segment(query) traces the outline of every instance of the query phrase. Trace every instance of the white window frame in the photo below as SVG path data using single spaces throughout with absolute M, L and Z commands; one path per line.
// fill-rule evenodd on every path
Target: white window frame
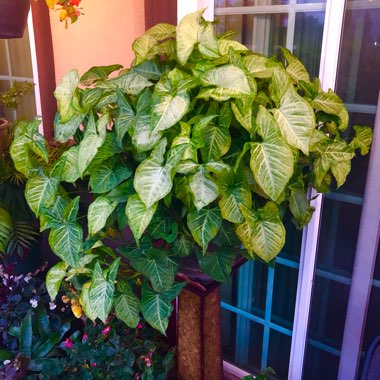
M 371 157 L 364 199 L 354 267 L 341 353 L 338 380 L 355 380 L 358 371 L 360 351 L 371 288 L 380 230 L 380 178 L 373 174 L 380 168 L 380 154 L 375 155 L 380 152 L 380 95 L 375 126 L 377 130 L 372 148 L 373 153 Z M 378 0 L 373 1 L 361 0 L 346 4 L 346 0 L 326 0 L 326 4 L 322 3 L 306 4 L 297 4 L 296 0 L 289 0 L 289 5 L 268 6 L 234 7 L 218 9 L 215 15 L 242 14 L 249 14 L 288 13 L 287 49 L 292 50 L 294 37 L 295 21 L 295 10 L 312 11 L 325 10 L 325 17 L 319 77 L 321 81 L 322 88 L 326 91 L 330 88 L 335 89 L 341 40 L 343 29 L 343 19 L 346 5 L 348 9 L 361 8 L 379 8 Z M 315 209 L 312 219 L 303 232 L 292 339 L 288 378 L 294 380 L 302 380 L 313 286 L 323 198 L 320 194 L 312 201 L 312 205 Z M 214 18 L 214 0 L 177 0 L 177 15 L 179 21 L 184 15 L 202 8 L 207 8 L 203 16 L 211 22 Z M 348 104 L 347 108 L 352 112 L 374 113 L 376 106 Z M 224 362 L 224 368 L 230 373 L 240 376 L 249 374 L 228 362 Z M 368 230 L 371 237 L 372 244 L 368 244 Z M 318 194 L 313 190 L 311 196 L 313 197 Z
M 29 42 L 31 58 L 32 70 L 32 77 L 22 77 L 13 75 L 9 49 L 8 40 L 4 40 L 6 58 L 8 70 L 8 75 L 0 75 L 0 80 L 13 81 L 23 81 L 29 82 L 34 84 L 35 103 L 36 109 L 36 114 L 40 116 L 42 115 L 41 106 L 41 102 L 40 93 L 38 72 L 37 65 L 37 59 L 35 42 L 33 22 L 32 16 L 32 12 L 29 11 L 27 24 L 29 36 Z M 16 118 L 17 116 L 17 112 L 15 109 L 13 112 L 13 117 Z M 40 132 L 42 132 L 42 122 L 40 128 Z

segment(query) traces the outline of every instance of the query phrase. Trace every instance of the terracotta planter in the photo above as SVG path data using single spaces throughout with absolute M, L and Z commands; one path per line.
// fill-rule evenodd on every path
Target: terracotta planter
M 4 39 L 17 38 L 21 38 L 25 30 L 27 23 L 27 19 L 30 6 L 30 0 L 0 0 L 0 38 Z
M 4 119 L 5 118 L 0 118 L 0 155 L 2 155 L 4 151 L 7 141 L 7 131 L 9 124 L 8 120 Z

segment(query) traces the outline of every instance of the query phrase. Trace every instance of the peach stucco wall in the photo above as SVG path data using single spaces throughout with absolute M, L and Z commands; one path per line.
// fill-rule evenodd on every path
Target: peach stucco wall
M 81 75 L 88 69 L 93 66 L 105 65 L 117 63 L 128 67 L 133 59 L 131 45 L 134 39 L 142 34 L 145 28 L 144 13 L 144 0 L 82 0 L 84 16 L 80 16 L 79 21 L 65 29 L 63 23 L 59 22 L 59 12 L 50 11 L 50 16 L 54 53 L 56 82 L 59 83 L 62 77 L 68 70 L 76 67 Z

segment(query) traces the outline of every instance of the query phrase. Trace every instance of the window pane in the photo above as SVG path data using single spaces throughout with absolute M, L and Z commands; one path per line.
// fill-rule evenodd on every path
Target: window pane
M 219 22 L 217 29 L 219 33 L 229 30 L 233 30 L 238 32 L 234 38 L 245 45 L 253 51 L 264 53 L 270 56 L 277 55 L 280 46 L 286 46 L 286 38 L 288 17 L 287 14 L 273 14 L 271 15 L 236 15 L 220 16 L 217 18 Z
M 271 329 L 270 335 L 268 361 L 268 367 L 270 367 L 274 370 L 276 374 L 276 378 L 281 379 L 287 379 L 288 375 L 288 365 L 290 356 L 291 342 L 291 337 L 278 332 Z
M 22 38 L 11 39 L 8 41 L 11 63 L 12 71 L 12 75 L 15 76 L 30 78 L 33 78 L 30 49 L 28 32 L 27 28 Z
M 0 40 L 0 75 L 9 75 L 7 60 L 6 53 L 6 44 L 5 40 L 1 39 Z
M 289 0 L 216 0 L 215 3 L 215 7 L 231 7 L 252 6 L 259 6 L 278 5 L 284 5 L 289 4 Z
M 311 346 L 309 346 L 306 352 L 305 369 L 304 367 L 303 379 L 308 380 L 329 380 L 327 379 L 335 380 L 338 378 L 339 358 L 338 356 L 332 354 Z M 310 356 L 316 358 L 315 360 L 310 360 Z
M 310 75 L 311 79 L 318 77 L 323 33 L 324 17 L 324 12 L 297 12 L 296 17 L 295 32 L 294 37 L 293 52 L 305 65 Z

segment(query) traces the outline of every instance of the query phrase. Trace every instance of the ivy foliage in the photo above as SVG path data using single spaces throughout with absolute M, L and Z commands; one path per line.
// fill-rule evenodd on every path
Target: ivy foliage
M 324 92 L 318 79 L 311 81 L 305 67 L 290 51 L 283 49 L 284 62 L 253 52 L 225 35 L 216 36 L 212 24 L 203 19 L 202 10 L 184 17 L 177 27 L 167 24 L 157 24 L 132 44 L 136 57 L 130 69 L 123 69 L 118 65 L 92 68 L 81 77 L 75 69 L 67 73 L 55 91 L 59 109 L 55 121 L 55 137 L 57 142 L 75 141 L 57 160 L 48 157 L 43 136 L 38 133 L 38 121 L 20 126 L 12 147 L 12 155 L 17 169 L 27 177 L 26 199 L 32 210 L 41 217 L 41 229 L 50 229 L 49 241 L 53 251 L 63 260 L 49 271 L 46 284 L 53 299 L 64 279 L 69 279 L 79 294 L 83 309 L 89 318 L 105 320 L 113 309 L 116 316 L 132 327 L 137 325 L 140 313 L 153 326 L 164 333 L 172 310 L 171 302 L 184 286 L 174 281 L 181 258 L 193 254 L 197 255 L 201 269 L 219 282 L 227 280 L 236 254 L 242 245 L 245 257 L 271 262 L 281 250 L 285 241 L 285 229 L 281 219 L 284 212 L 289 209 L 298 228 L 302 228 L 309 222 L 313 212 L 308 195 L 310 186 L 324 193 L 335 183 L 339 187 L 344 183 L 357 149 L 366 154 L 371 141 L 371 130 L 367 127 L 355 126 L 355 138 L 348 138 L 348 113 L 341 99 L 331 90 Z M 84 219 L 79 215 L 84 201 L 68 195 L 68 184 L 76 185 L 85 180 L 92 197 Z M 133 235 L 115 253 L 108 242 L 122 234 L 127 225 Z

